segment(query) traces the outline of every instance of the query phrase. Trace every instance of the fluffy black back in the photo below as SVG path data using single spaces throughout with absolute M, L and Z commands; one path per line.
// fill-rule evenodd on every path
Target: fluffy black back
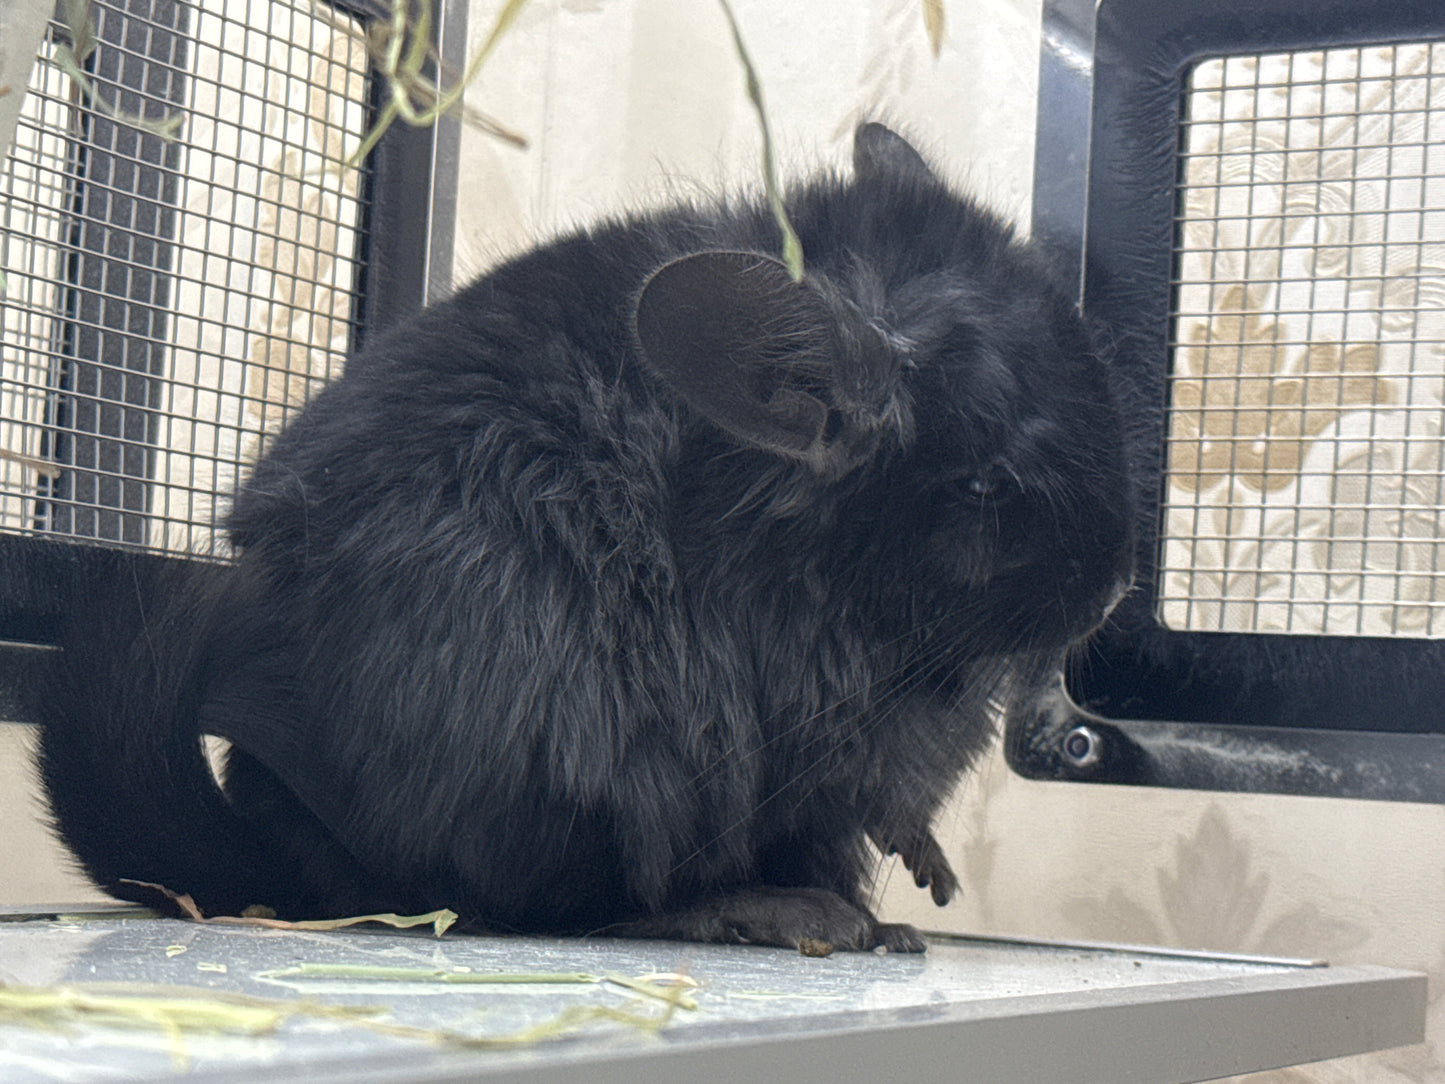
M 77 621 L 55 685 L 81 691 L 49 699 L 41 758 L 58 826 L 98 883 L 126 899 L 139 895 L 121 879 L 161 881 L 216 911 L 264 902 L 285 913 L 451 907 L 482 928 L 578 932 L 624 923 L 634 932 L 789 941 L 792 935 L 714 927 L 694 917 L 710 900 L 746 898 L 750 909 L 823 891 L 862 909 L 871 838 L 946 898 L 953 879 L 928 830 L 937 807 L 991 736 L 993 710 L 1021 700 L 1102 617 L 1130 572 L 1129 484 L 1108 370 L 1036 255 L 995 218 L 947 188 L 897 135 L 873 124 L 859 130 L 852 177 L 825 176 L 791 192 L 787 206 L 809 262 L 801 285 L 773 258 L 778 231 L 761 202 L 681 208 L 603 224 L 525 253 L 372 343 L 279 437 L 236 495 L 228 526 L 240 557 L 178 584 L 128 583 L 107 622 Z M 224 793 L 203 772 L 195 746 L 202 732 L 234 743 Z

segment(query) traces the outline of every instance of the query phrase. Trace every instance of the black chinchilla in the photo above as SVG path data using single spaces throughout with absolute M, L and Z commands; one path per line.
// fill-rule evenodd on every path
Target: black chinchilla
M 809 263 L 801 284 L 774 257 L 780 235 L 763 201 L 682 207 L 601 224 L 521 255 L 374 341 L 285 428 L 236 495 L 227 525 L 236 561 L 159 571 L 117 555 L 111 586 L 79 599 L 37 712 L 43 725 L 40 762 L 56 827 L 98 885 L 119 898 L 164 903 L 138 882 L 164 885 L 217 915 L 260 903 L 293 918 L 452 907 L 476 930 L 612 934 L 795 946 L 808 937 L 849 949 L 923 950 L 911 927 L 879 923 L 866 907 L 875 846 L 902 859 L 940 905 L 958 885 L 929 827 L 942 800 L 991 739 L 997 714 L 1023 702 L 1101 620 L 1131 574 L 1130 476 L 1108 369 L 1038 255 L 995 218 L 944 185 L 908 143 L 880 124 L 856 132 L 852 177 L 825 176 L 792 190 L 786 202 Z M 202 755 L 204 733 L 232 743 L 220 785 Z

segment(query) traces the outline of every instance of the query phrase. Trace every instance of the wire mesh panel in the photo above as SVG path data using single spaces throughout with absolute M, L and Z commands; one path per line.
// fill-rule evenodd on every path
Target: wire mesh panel
M 1028 778 L 1445 803 L 1445 286 L 1445 4 L 1421 0 L 1045 0 L 1044 86 L 1086 84 L 1092 123 L 1070 142 L 1067 128 L 1042 124 L 1038 174 L 1062 174 L 1063 183 L 1036 185 L 1034 225 L 1061 254 L 1080 253 L 1082 305 L 1109 330 L 1137 418 L 1140 477 L 1136 584 L 1032 716 L 1010 720 L 1005 746 L 1011 766 Z
M 353 339 L 366 179 L 337 168 L 359 144 L 367 119 L 367 55 L 357 24 L 301 0 L 102 0 L 91 7 L 95 48 L 83 50 L 60 8 L 34 71 L 11 153 L 0 172 L 0 263 L 6 279 L 0 305 L 0 532 L 96 540 L 164 552 L 219 555 L 218 503 L 285 416 L 338 371 Z M 175 140 L 129 123 L 134 116 L 179 123 Z M 61 47 L 71 47 L 85 65 L 85 84 L 57 64 Z
M 1159 621 L 1178 630 L 1445 638 L 1445 186 L 1445 44 L 1418 43 L 1227 57 L 1197 63 L 1187 79 L 1180 180 L 1165 489 L 1157 602 Z

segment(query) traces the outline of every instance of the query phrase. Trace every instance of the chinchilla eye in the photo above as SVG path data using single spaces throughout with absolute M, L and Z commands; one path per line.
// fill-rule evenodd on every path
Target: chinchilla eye
M 962 473 L 944 482 L 939 488 L 941 494 L 953 500 L 973 503 L 984 500 L 993 492 L 994 486 L 989 477 L 982 473 Z
M 975 470 L 960 473 L 949 480 L 943 488 L 956 498 L 975 502 L 987 500 L 993 503 L 1006 499 L 1019 490 L 1013 473 L 1003 462 L 995 461 Z

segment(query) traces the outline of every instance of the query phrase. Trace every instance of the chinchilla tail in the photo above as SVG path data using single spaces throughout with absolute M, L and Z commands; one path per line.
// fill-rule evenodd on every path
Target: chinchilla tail
M 58 651 L 50 652 L 22 695 L 28 717 L 39 724 L 38 765 L 52 824 L 92 882 L 114 897 L 176 912 L 175 901 L 149 885 L 189 896 L 209 914 L 233 914 L 264 900 L 273 878 L 253 828 L 233 808 L 212 771 L 203 746 L 200 719 L 210 675 L 224 672 L 227 662 L 207 646 L 223 567 L 170 561 L 116 551 L 95 554 L 99 575 L 75 576 L 59 606 Z

